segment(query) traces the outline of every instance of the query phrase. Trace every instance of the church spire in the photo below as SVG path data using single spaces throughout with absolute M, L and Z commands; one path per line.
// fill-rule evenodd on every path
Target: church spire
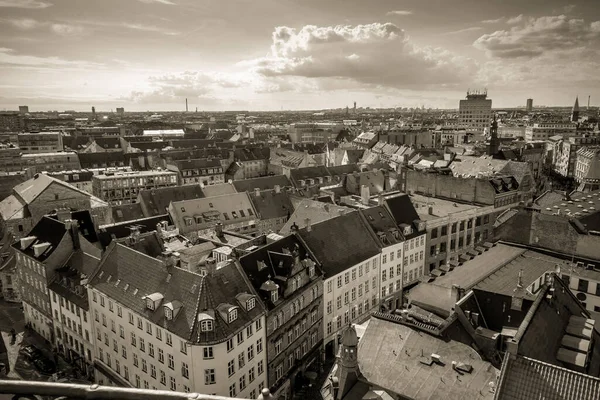
M 334 396 L 336 400 L 343 399 L 346 394 L 351 390 L 353 386 L 357 383 L 359 375 L 359 368 L 357 355 L 358 343 L 358 337 L 354 326 L 350 325 L 342 332 L 341 341 L 340 358 L 338 368 L 338 381 L 339 385 Z
M 573 108 L 572 107 L 571 121 L 573 122 L 577 122 L 579 119 L 579 115 L 580 111 L 578 97 L 577 95 Z

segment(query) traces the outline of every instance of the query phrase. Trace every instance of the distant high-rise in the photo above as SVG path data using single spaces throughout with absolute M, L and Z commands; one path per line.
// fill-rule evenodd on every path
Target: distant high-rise
M 95 122 L 96 118 L 96 111 L 94 105 L 92 108 L 92 120 L 94 120 Z
M 577 96 L 573 107 L 572 110 L 571 117 L 571 121 L 574 122 L 578 122 L 579 118 L 580 109 L 579 106 L 578 96 Z
M 119 116 L 123 116 L 124 114 L 124 108 L 122 107 L 118 107 L 117 106 L 116 111 Z
M 188 112 L 188 100 L 186 97 L 186 112 Z
M 492 100 L 487 98 L 487 89 L 482 92 L 478 91 L 468 91 L 467 94 L 466 99 L 460 100 L 459 107 L 459 123 L 461 127 L 472 133 L 483 133 L 488 126 L 492 116 Z
M 357 109 L 357 104 L 355 100 L 354 105 L 354 109 L 353 107 L 354 113 L 356 113 Z
M 533 108 L 533 99 L 527 99 L 526 113 L 527 112 L 532 112 Z
M 29 113 L 29 111 L 28 106 L 19 106 L 19 114 L 22 115 Z

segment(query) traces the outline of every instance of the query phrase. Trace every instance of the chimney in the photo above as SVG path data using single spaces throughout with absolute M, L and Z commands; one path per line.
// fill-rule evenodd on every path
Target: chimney
M 78 250 L 80 248 L 80 244 L 78 226 L 78 221 L 72 219 L 68 219 L 64 221 L 66 228 L 70 233 L 72 238 L 73 244 L 73 248 L 74 250 Z
M 311 232 L 311 222 L 310 218 L 306 218 L 305 221 L 306 230 L 307 232 Z
M 274 187 L 275 193 L 279 193 L 281 192 L 281 188 L 280 185 L 275 185 Z
M 256 197 L 260 197 L 260 188 L 256 188 L 254 189 L 255 195 Z
M 216 260 L 212 257 L 208 257 L 205 262 L 206 262 L 206 267 L 208 274 L 208 275 L 212 277 L 216 271 Z
M 70 219 L 71 217 L 71 213 L 70 209 L 66 208 L 60 208 L 58 209 L 57 209 L 56 213 L 58 221 L 63 222 L 63 223 Z
M 379 193 L 378 198 L 378 202 L 379 206 L 383 206 L 384 204 L 384 197 L 382 193 Z
M 367 206 L 369 205 L 370 197 L 370 190 L 368 186 L 366 185 L 362 185 L 361 190 L 361 200 L 362 204 Z
M 215 235 L 219 238 L 223 237 L 223 227 L 221 222 L 217 222 L 215 225 Z
M 129 242 L 130 244 L 134 244 L 137 243 L 138 240 L 140 235 L 140 231 L 139 226 L 130 226 L 129 229 L 130 229 Z
M 297 232 L 298 230 L 298 226 L 295 222 L 291 225 L 290 230 L 292 232 Z
M 519 288 L 519 289 L 523 287 L 522 280 L 522 274 L 523 270 L 521 269 L 519 272 L 518 277 L 517 288 Z

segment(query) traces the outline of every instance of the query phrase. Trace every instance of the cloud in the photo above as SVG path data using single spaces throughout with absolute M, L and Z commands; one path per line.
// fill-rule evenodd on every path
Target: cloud
M 507 21 L 507 23 L 513 25 L 513 24 L 517 24 L 523 21 L 524 17 L 523 14 L 520 14 L 520 15 L 510 18 Z
M 159 33 L 170 36 L 175 36 L 181 34 L 178 32 L 155 26 L 138 24 L 132 23 L 125 23 L 120 26 L 132 30 L 148 32 L 152 32 Z
M 83 27 L 66 24 L 56 23 L 58 24 L 51 24 L 50 27 L 51 31 L 59 35 L 66 36 L 71 36 L 79 34 L 83 32 L 84 31 Z
M 504 19 L 504 17 L 501 17 L 497 19 L 490 19 L 481 21 L 482 23 L 487 24 L 496 24 L 502 22 Z
M 388 16 L 396 15 L 399 16 L 405 16 L 412 15 L 413 13 L 412 11 L 404 10 L 396 10 L 394 11 L 390 11 L 385 14 Z
M 62 59 L 58 57 L 41 57 L 28 55 L 16 54 L 14 50 L 9 48 L 0 48 L 0 66 L 11 66 L 35 68 L 64 69 L 83 69 L 100 68 L 104 66 L 101 64 L 77 60 L 75 61 Z
M 564 15 L 529 18 L 523 23 L 508 30 L 500 30 L 490 34 L 486 34 L 477 39 L 474 44 L 475 47 L 486 51 L 489 56 L 503 58 L 538 57 L 547 52 L 560 52 L 574 48 L 590 47 L 594 48 L 593 44 L 597 43 L 600 39 L 600 21 L 588 23 L 581 19 L 570 19 Z
M 29 0 L 0 0 L 0 7 L 14 8 L 35 9 L 43 9 L 52 6 L 53 4 L 45 1 Z
M 469 82 L 476 66 L 473 60 L 458 56 L 439 48 L 419 47 L 411 43 L 404 30 L 392 23 L 375 23 L 366 25 L 344 25 L 320 27 L 308 25 L 298 30 L 284 26 L 276 27 L 272 35 L 271 55 L 252 62 L 255 71 L 265 77 L 293 76 L 321 80 L 342 80 L 347 87 L 359 87 L 364 84 L 373 87 L 417 88 L 461 85 Z
M 33 19 L 27 18 L 23 18 L 19 19 L 8 19 L 2 20 L 2 21 L 22 30 L 29 30 L 34 29 L 40 25 L 41 24 L 37 21 Z
M 479 31 L 483 29 L 482 27 L 474 26 L 476 27 L 471 27 L 459 30 L 453 31 L 446 33 L 451 35 L 458 34 L 468 32 Z
M 172 2 L 169 0 L 137 0 L 140 2 L 148 4 L 159 4 L 170 5 L 174 5 L 177 3 Z

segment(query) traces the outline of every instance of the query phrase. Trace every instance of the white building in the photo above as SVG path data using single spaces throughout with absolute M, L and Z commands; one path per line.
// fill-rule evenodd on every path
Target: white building
M 199 275 L 173 266 L 174 259 L 159 260 L 145 255 L 123 245 L 114 243 L 108 248 L 102 261 L 89 283 L 89 301 L 96 342 L 95 365 L 96 379 L 98 383 L 248 398 L 255 398 L 266 384 L 266 360 L 265 311 L 235 264 L 225 264 L 218 269 L 214 260 L 209 259 Z
M 459 105 L 459 126 L 471 133 L 484 133 L 485 129 L 489 127 L 489 124 L 492 117 L 492 100 L 487 98 L 487 91 L 481 92 L 474 92 L 468 91 L 466 99 L 460 100 Z
M 359 212 L 353 212 L 302 228 L 299 232 L 303 240 L 322 266 L 324 274 L 323 315 L 323 342 L 326 352 L 331 355 L 337 353 L 339 333 L 351 323 L 360 323 L 369 318 L 371 312 L 379 309 L 381 284 L 380 279 L 380 267 L 381 251 L 375 239 L 369 232 L 369 228 L 362 218 Z
M 575 135 L 577 127 L 576 123 L 567 123 L 562 122 L 558 123 L 534 123 L 533 125 L 525 127 L 525 140 L 529 142 L 542 140 L 546 140 L 553 136 L 560 135 L 564 137 L 569 137 Z

